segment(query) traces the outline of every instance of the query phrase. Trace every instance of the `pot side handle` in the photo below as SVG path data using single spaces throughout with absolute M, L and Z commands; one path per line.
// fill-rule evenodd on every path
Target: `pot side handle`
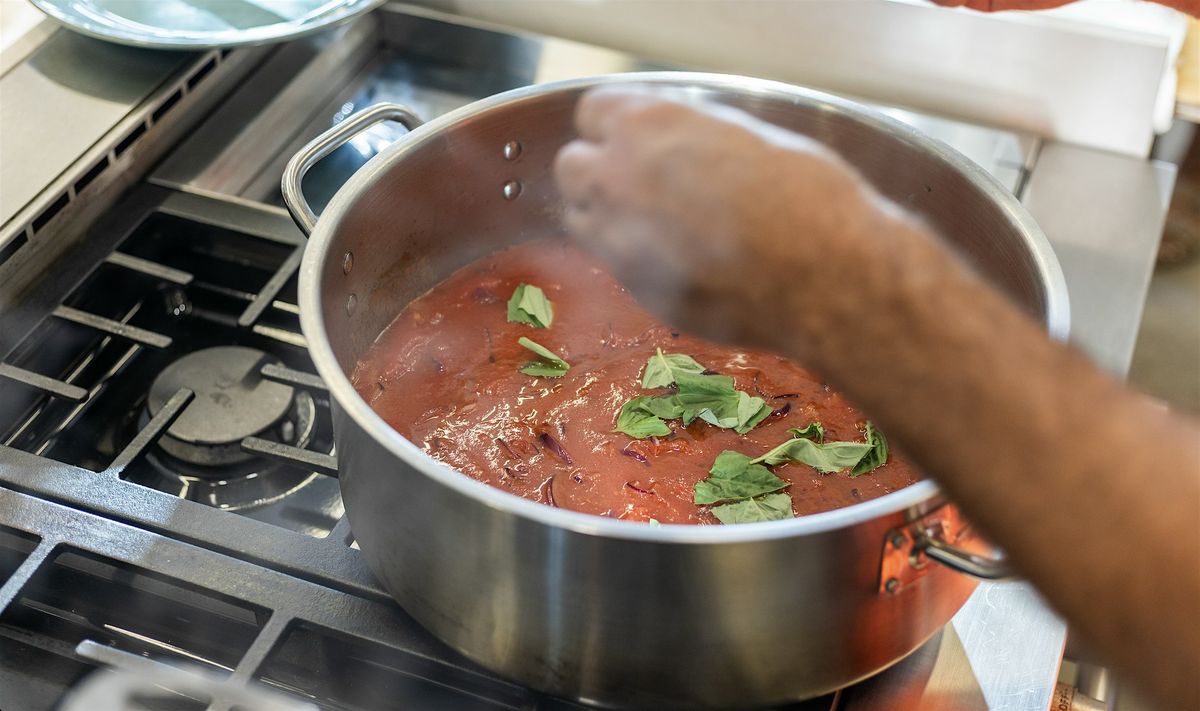
M 312 166 L 374 124 L 390 120 L 398 122 L 411 132 L 423 123 L 422 119 L 410 109 L 402 105 L 393 103 L 379 103 L 351 116 L 325 131 L 300 149 L 288 162 L 282 174 L 281 189 L 284 201 L 293 219 L 306 236 L 310 235 L 315 227 L 317 218 L 303 193 L 302 182 L 305 175 Z
M 879 583 L 879 593 L 885 595 L 896 594 L 930 572 L 935 563 L 960 573 L 987 580 L 1005 580 L 1015 576 L 1007 559 L 974 552 L 960 545 L 975 537 L 968 523 L 953 504 L 944 504 L 903 526 L 887 531 L 883 545 Z
M 1013 578 L 1015 574 L 1007 559 L 1003 558 L 986 556 L 971 552 L 937 538 L 927 536 L 918 542 L 919 550 L 927 557 L 955 571 L 986 580 L 1004 580 Z

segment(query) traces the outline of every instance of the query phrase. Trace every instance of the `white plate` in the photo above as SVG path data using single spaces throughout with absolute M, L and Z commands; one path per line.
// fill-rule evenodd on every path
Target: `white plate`
M 134 46 L 167 49 L 197 49 L 277 42 L 313 32 L 350 19 L 382 4 L 386 0 L 30 0 L 43 12 L 72 29 L 97 38 Z

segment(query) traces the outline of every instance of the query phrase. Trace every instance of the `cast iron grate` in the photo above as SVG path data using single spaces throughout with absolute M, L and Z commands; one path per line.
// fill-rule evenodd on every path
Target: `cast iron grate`
M 525 711 L 573 711 L 583 707 L 540 695 L 489 674 L 435 641 L 392 602 L 364 599 L 82 511 L 0 488 L 0 547 L 17 540 L 23 549 L 35 545 L 17 571 L 0 586 L 0 708 L 39 711 L 62 708 L 64 695 L 97 668 L 112 667 L 144 678 L 166 680 L 182 671 L 207 675 L 210 694 L 198 701 L 195 692 L 147 703 L 146 708 L 230 710 L 238 704 L 220 703 L 223 685 L 238 686 L 256 681 L 281 694 L 331 710 L 354 711 L 401 708 L 455 711 L 462 709 L 521 709 Z
M 49 557 L 0 617 L 0 634 L 38 645 L 52 655 L 62 649 L 72 650 L 86 638 L 140 656 L 167 656 L 206 666 L 215 671 L 231 672 L 254 641 L 270 614 L 266 609 L 173 580 L 142 568 L 65 546 Z
M 37 546 L 39 539 L 34 535 L 15 529 L 0 526 L 0 585 L 11 577 L 30 554 Z
M 343 514 L 337 486 L 327 392 L 314 374 L 298 324 L 295 277 L 304 246 L 299 239 L 249 233 L 153 211 L 18 343 L 0 367 L 0 444 L 319 537 L 328 535 Z

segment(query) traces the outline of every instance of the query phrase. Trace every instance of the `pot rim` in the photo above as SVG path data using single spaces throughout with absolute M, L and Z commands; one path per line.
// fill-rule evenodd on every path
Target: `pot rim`
M 314 363 L 337 403 L 354 422 L 398 458 L 434 480 L 490 508 L 505 511 L 528 521 L 585 535 L 674 544 L 744 543 L 816 534 L 852 526 L 918 506 L 939 496 L 941 488 L 929 478 L 878 498 L 837 509 L 786 520 L 725 526 L 684 524 L 650 525 L 561 509 L 531 501 L 476 480 L 433 459 L 387 424 L 357 393 L 339 365 L 326 332 L 319 284 L 337 228 L 362 193 L 384 173 L 443 129 L 481 115 L 502 105 L 555 93 L 580 90 L 604 84 L 629 83 L 722 89 L 813 105 L 823 111 L 842 113 L 930 152 L 953 167 L 996 204 L 1021 231 L 1046 291 L 1045 327 L 1051 337 L 1066 341 L 1069 325 L 1069 306 L 1065 281 L 1058 261 L 1044 233 L 1015 197 L 991 175 L 951 147 L 869 107 L 844 98 L 775 81 L 727 74 L 661 71 L 608 74 L 523 87 L 478 100 L 421 125 L 371 159 L 337 191 L 313 231 L 300 268 L 299 299 L 301 325 Z

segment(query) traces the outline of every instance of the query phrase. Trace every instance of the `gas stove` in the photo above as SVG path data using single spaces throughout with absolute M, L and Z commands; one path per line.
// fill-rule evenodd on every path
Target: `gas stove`
M 286 158 L 323 129 L 377 100 L 404 102 L 427 119 L 497 91 L 560 77 L 662 67 L 600 48 L 497 30 L 411 8 L 391 6 L 340 29 L 283 46 L 156 58 L 165 77 L 33 201 L 7 214 L 0 248 L 0 709 L 85 709 L 91 694 L 159 696 L 151 708 L 564 709 L 579 707 L 500 680 L 436 641 L 389 599 L 359 555 L 340 502 L 327 392 L 313 369 L 297 319 L 296 276 L 305 241 L 281 205 L 279 179 Z M 802 711 L 889 709 L 1045 709 L 1053 689 L 1065 630 L 1025 585 L 985 585 L 946 629 L 892 669 L 834 694 L 788 707 Z M 1055 224 L 1054 174 L 1040 167 L 1046 160 L 1079 164 L 1069 151 L 1027 136 L 881 107 L 961 149 L 1027 202 L 1044 224 Z M 304 188 L 318 211 L 349 174 L 404 131 L 380 125 L 309 172 Z M 1146 283 L 1136 268 L 1082 280 L 1077 243 L 1053 232 L 1074 298 L 1094 292 L 1140 303 Z M 1126 346 L 1084 312 L 1082 344 L 1120 368 Z M 1103 311 L 1105 328 L 1137 318 L 1125 305 Z M 1144 262 L 1153 257 L 1149 238 L 1121 241 Z M 66 35 L 58 39 L 97 53 L 92 40 Z M 1162 209 L 1160 193 L 1146 188 L 1146 209 Z
M 316 378 L 291 366 L 311 368 L 298 327 L 294 276 L 304 244 L 291 230 L 256 235 L 208 225 L 182 215 L 119 205 L 116 210 L 128 224 L 105 226 L 122 239 L 47 317 L 27 334 L 5 360 L 0 395 L 3 445 L 316 536 L 326 536 L 342 514 L 330 449 L 328 404 Z

